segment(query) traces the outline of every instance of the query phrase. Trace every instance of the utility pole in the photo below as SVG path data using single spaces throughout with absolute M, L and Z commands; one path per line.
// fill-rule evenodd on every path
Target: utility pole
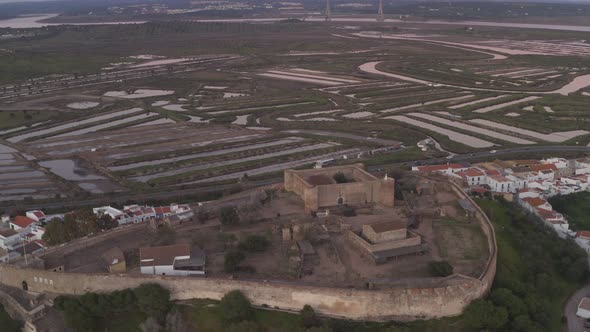
M 383 1 L 384 0 L 379 0 L 379 4 L 377 20 L 379 22 L 384 22 L 383 2 Z
M 330 22 L 331 20 L 331 9 L 330 0 L 326 0 L 326 4 L 325 19 L 326 22 Z
M 26 249 L 26 244 L 24 236 L 22 239 L 23 241 L 23 250 L 25 262 L 25 266 L 28 267 L 28 263 Z

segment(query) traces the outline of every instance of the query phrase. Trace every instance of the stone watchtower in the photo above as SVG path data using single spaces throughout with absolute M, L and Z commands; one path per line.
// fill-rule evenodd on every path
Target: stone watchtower
M 321 208 L 327 208 L 340 205 L 361 205 L 371 203 L 380 204 L 389 207 L 394 207 L 395 180 L 390 178 L 379 179 L 364 170 L 364 164 L 348 165 L 318 169 L 300 170 L 286 170 L 284 176 L 284 184 L 286 190 L 294 192 L 302 198 L 307 212 L 316 211 Z

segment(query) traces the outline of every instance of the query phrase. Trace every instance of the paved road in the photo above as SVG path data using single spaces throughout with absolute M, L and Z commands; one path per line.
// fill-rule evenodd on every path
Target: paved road
M 307 134 L 321 136 L 336 137 L 349 139 L 358 141 L 363 142 L 372 143 L 376 143 L 384 146 L 388 146 L 402 144 L 398 141 L 369 137 L 351 134 L 342 132 L 326 131 L 315 130 L 297 129 L 292 130 L 287 130 L 283 131 L 284 133 L 295 134 Z
M 517 159 L 519 154 L 544 153 L 548 155 L 551 154 L 557 154 L 565 152 L 573 152 L 590 153 L 590 147 L 582 146 L 537 146 L 535 147 L 519 147 L 500 150 L 492 154 L 488 151 L 476 152 L 468 154 L 462 154 L 454 155 L 452 159 L 442 158 L 437 158 L 422 160 L 410 161 L 402 163 L 401 164 L 407 166 L 414 166 L 440 164 L 449 162 L 452 163 L 468 162 L 486 159 L 492 159 L 504 156 L 516 155 Z M 400 164 L 386 164 L 384 165 L 377 165 L 368 167 L 369 172 L 373 172 L 393 166 L 397 166 Z
M 567 332 L 581 332 L 585 331 L 583 324 L 584 320 L 576 315 L 577 307 L 579 303 L 583 297 L 590 296 L 590 284 L 588 284 L 582 288 L 578 290 L 571 296 L 566 304 L 564 311 L 564 314 L 567 318 Z

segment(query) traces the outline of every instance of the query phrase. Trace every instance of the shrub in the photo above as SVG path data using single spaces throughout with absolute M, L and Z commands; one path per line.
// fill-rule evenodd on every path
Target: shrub
M 429 270 L 432 275 L 436 277 L 445 277 L 453 274 L 453 267 L 446 261 L 435 261 L 437 262 L 433 262 L 429 263 Z
M 231 206 L 225 206 L 220 209 L 219 214 L 220 222 L 224 225 L 233 225 L 238 224 L 239 220 L 239 216 L 235 207 Z
M 138 308 L 149 317 L 155 317 L 158 321 L 162 321 L 171 308 L 170 301 L 170 292 L 158 284 L 154 283 L 150 283 L 146 284 L 143 284 L 133 290 L 136 300 Z
M 333 175 L 333 179 L 338 183 L 345 183 L 349 182 L 344 173 L 340 172 L 337 172 L 337 173 Z
M 314 327 L 319 325 L 319 320 L 315 312 L 311 306 L 306 304 L 300 312 L 303 327 L 308 328 Z
M 266 237 L 258 235 L 250 235 L 243 241 L 239 243 L 239 248 L 246 251 L 251 252 L 260 252 L 264 251 L 269 247 L 270 243 Z
M 266 329 L 261 326 L 257 323 L 252 321 L 243 321 L 241 322 L 232 324 L 225 329 L 226 332 L 259 332 L 266 331 Z
M 496 307 L 492 302 L 481 299 L 476 299 L 465 309 L 464 315 L 467 325 L 475 329 L 482 330 L 489 329 L 493 330 L 498 329 L 507 324 L 508 320 L 508 314 L 506 308 L 502 307 Z
M 245 259 L 245 255 L 241 252 L 237 251 L 230 251 L 225 254 L 224 259 L 224 270 L 229 273 L 237 271 L 239 268 L 240 263 Z
M 246 320 L 248 320 L 253 317 L 254 313 L 250 302 L 242 292 L 238 290 L 234 290 L 224 295 L 220 302 L 220 307 L 223 317 L 224 321 L 228 323 L 237 323 Z

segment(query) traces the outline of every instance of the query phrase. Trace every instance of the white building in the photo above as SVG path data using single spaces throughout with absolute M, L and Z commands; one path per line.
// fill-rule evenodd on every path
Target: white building
M 585 297 L 580 301 L 576 314 L 578 316 L 586 319 L 590 318 L 590 298 L 586 297 Z
M 142 274 L 187 276 L 190 275 L 205 275 L 205 263 L 206 259 L 205 254 L 201 249 L 191 251 L 189 244 L 178 244 L 174 245 L 157 247 L 146 247 L 140 248 L 140 268 Z
M 7 249 L 12 249 L 17 246 L 21 244 L 21 239 L 20 234 L 12 229 L 0 229 L 0 248 Z
M 46 222 L 46 216 L 42 211 L 36 210 L 32 210 L 34 211 L 27 211 L 25 216 L 37 222 Z
M 103 215 L 109 215 L 112 219 L 113 220 L 117 220 L 123 217 L 124 215 L 123 211 L 121 211 L 117 209 L 110 206 L 103 206 L 101 207 L 93 208 L 93 213 L 99 217 Z
M 416 171 L 424 173 L 441 173 L 446 175 L 450 175 L 454 173 L 467 170 L 469 167 L 459 164 L 447 164 L 443 165 L 421 166 L 416 166 L 412 167 L 412 171 Z
M 479 169 L 475 168 L 470 168 L 463 171 L 456 172 L 451 175 L 462 178 L 469 186 L 473 186 L 487 184 L 487 178 L 484 172 Z
M 496 192 L 500 192 L 507 193 L 513 192 L 513 182 L 507 178 L 501 175 L 491 175 L 487 177 L 488 183 L 488 184 L 492 191 Z

